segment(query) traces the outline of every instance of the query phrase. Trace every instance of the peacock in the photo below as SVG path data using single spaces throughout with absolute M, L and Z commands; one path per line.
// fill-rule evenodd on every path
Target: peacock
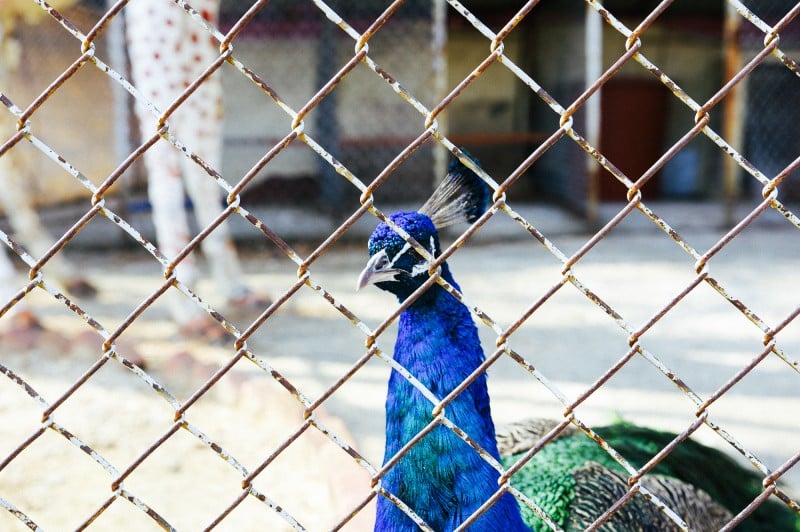
M 499 472 L 450 429 L 440 424 L 409 448 L 383 475 L 380 486 L 402 501 L 434 531 L 449 531 L 458 527 L 491 497 L 498 488 Z M 511 478 L 511 485 L 529 497 L 556 525 L 566 530 L 584 529 L 628 491 L 627 473 L 611 456 L 583 432 L 570 426 L 546 445 Z M 467 379 L 485 359 L 476 328 L 468 308 L 438 283 L 433 283 L 415 298 L 400 315 L 393 358 L 440 400 Z M 643 485 L 676 512 L 692 530 L 718 530 L 762 491 L 761 479 L 721 452 L 687 439 L 643 479 Z M 468 158 L 475 166 L 479 163 L 464 150 L 456 150 L 446 177 L 418 212 L 398 212 L 388 217 L 434 257 L 441 255 L 439 229 L 460 221 L 473 222 L 485 212 L 490 200 L 490 187 L 458 158 Z M 491 416 L 486 374 L 481 374 L 445 407 L 445 416 L 481 448 L 507 468 L 556 424 L 552 421 L 533 419 L 511 425 L 503 434 L 497 434 Z M 403 303 L 429 280 L 430 262 L 385 222 L 379 224 L 368 240 L 369 259 L 358 280 L 357 289 L 371 284 L 394 295 Z M 433 420 L 433 403 L 399 371 L 393 369 L 389 378 L 386 402 L 386 440 L 384 465 Z M 621 422 L 592 429 L 632 464 L 641 468 L 676 435 Z M 509 493 L 502 494 L 468 529 L 482 531 L 550 530 L 551 526 Z M 641 495 L 636 495 L 605 524 L 603 530 L 677 530 L 674 521 Z M 741 530 L 800 531 L 798 514 L 772 497 L 744 522 Z M 375 531 L 419 530 L 418 525 L 390 499 L 380 495 L 377 502 Z M 441 278 L 460 291 L 446 261 L 440 268 Z

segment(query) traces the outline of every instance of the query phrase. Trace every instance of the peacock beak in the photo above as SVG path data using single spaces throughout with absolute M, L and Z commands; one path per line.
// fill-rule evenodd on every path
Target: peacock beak
M 381 250 L 370 258 L 365 267 L 359 276 L 356 287 L 357 291 L 368 285 L 380 282 L 396 280 L 397 275 L 403 271 L 395 268 L 393 263 L 388 257 L 385 250 Z

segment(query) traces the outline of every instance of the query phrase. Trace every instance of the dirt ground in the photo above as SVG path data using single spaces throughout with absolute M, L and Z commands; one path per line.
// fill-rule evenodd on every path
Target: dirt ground
M 113 497 L 112 482 L 161 439 L 166 438 L 125 478 L 122 487 L 135 501 L 117 498 L 88 528 L 99 530 L 158 530 L 157 523 L 134 503 L 140 500 L 178 530 L 199 530 L 211 525 L 242 493 L 242 478 L 258 467 L 304 423 L 301 403 L 268 372 L 272 368 L 312 402 L 342 378 L 364 353 L 365 333 L 345 318 L 319 291 L 304 285 L 248 339 L 246 347 L 264 366 L 243 358 L 185 412 L 186 424 L 175 429 L 175 410 L 237 353 L 232 338 L 221 344 L 181 338 L 162 300 L 144 312 L 118 340 L 120 355 L 143 362 L 146 374 L 167 391 L 159 393 L 151 384 L 115 360 L 109 360 L 57 408 L 43 426 L 42 412 L 102 357 L 100 335 L 62 303 L 38 289 L 27 298 L 46 329 L 32 334 L 9 334 L 7 316 L 0 346 L 0 364 L 24 380 L 29 390 L 13 378 L 0 378 L 0 460 L 32 438 L 32 442 L 0 470 L 0 496 L 46 530 L 75 529 Z M 641 345 L 705 400 L 763 350 L 763 333 L 707 283 L 701 283 L 641 337 Z M 567 400 L 572 400 L 628 352 L 628 332 L 568 282 L 535 312 L 509 339 L 509 345 L 534 365 Z M 631 328 L 637 330 L 695 278 L 694 260 L 661 233 L 628 231 L 623 226 L 601 242 L 572 269 L 581 282 L 611 306 Z M 312 426 L 254 478 L 253 486 L 310 531 L 330 529 L 370 493 L 368 471 Z M 800 451 L 800 373 L 772 353 L 709 408 L 709 417 L 773 470 Z M 561 264 L 534 239 L 485 239 L 467 244 L 449 261 L 469 303 L 479 307 L 505 329 L 561 279 Z M 770 326 L 776 326 L 798 307 L 799 232 L 780 221 L 745 231 L 709 262 L 709 274 Z M 576 410 L 577 417 L 591 424 L 620 418 L 672 430 L 684 430 L 694 418 L 695 404 L 649 361 L 637 356 Z M 315 414 L 318 420 L 378 469 L 383 455 L 383 399 L 390 366 L 374 357 L 335 391 Z M 69 256 L 101 291 L 96 299 L 75 301 L 107 331 L 113 331 L 162 281 L 159 269 L 145 252 L 98 253 L 75 250 Z M 353 286 L 366 256 L 362 247 L 339 242 L 309 269 L 311 282 L 322 287 L 372 329 L 398 305 L 390 296 L 374 289 L 356 293 Z M 559 417 L 565 409 L 554 393 L 506 356 L 489 370 L 494 415 L 498 425 L 528 416 Z M 277 299 L 297 282 L 297 265 L 266 244 L 244 246 L 247 279 L 254 289 Z M 265 502 L 249 495 L 220 522 L 217 530 L 280 530 L 292 527 Z M 226 308 L 214 286 L 204 278 L 195 290 L 243 332 L 260 312 Z M 800 356 L 800 325 L 791 322 L 776 338 L 778 347 L 796 361 Z M 715 243 L 723 231 L 691 230 L 681 236 L 702 253 Z M 590 237 L 563 233 L 552 240 L 566 255 L 575 252 Z M 732 454 L 736 451 L 705 425 L 695 437 Z M 373 511 L 368 505 L 344 530 L 369 530 Z M 11 512 L 0 512 L 0 530 L 27 530 Z M 380 348 L 391 354 L 395 330 L 391 327 L 377 339 Z M 785 477 L 789 491 L 800 492 L 800 472 L 796 466 Z M 480 326 L 485 349 L 492 350 L 497 336 L 490 327 Z M 81 449 L 81 442 L 96 452 L 95 458 Z

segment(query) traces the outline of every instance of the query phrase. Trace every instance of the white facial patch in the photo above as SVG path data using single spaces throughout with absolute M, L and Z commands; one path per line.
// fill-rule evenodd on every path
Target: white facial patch
M 411 272 L 411 276 L 415 277 L 421 274 L 426 274 L 430 268 L 431 261 L 425 260 L 418 264 L 414 265 Z M 434 257 L 435 255 L 435 242 L 433 236 L 430 237 L 429 246 L 430 246 L 428 250 L 431 256 Z M 409 246 L 407 242 L 407 246 Z
M 408 251 L 411 249 L 411 246 L 407 241 L 404 246 L 400 250 L 390 261 L 386 267 L 387 268 L 393 268 L 398 259 Z
M 393 269 L 397 261 L 406 253 L 412 249 L 411 243 L 406 242 L 404 245 L 392 259 L 389 259 L 385 250 L 381 250 L 381 253 L 384 257 L 381 262 L 380 269 L 385 270 Z M 427 273 L 430 267 L 430 262 L 426 260 L 413 266 L 411 272 L 409 272 L 412 277 Z M 431 256 L 435 256 L 435 242 L 433 236 L 431 236 L 429 244 L 430 248 L 428 250 Z

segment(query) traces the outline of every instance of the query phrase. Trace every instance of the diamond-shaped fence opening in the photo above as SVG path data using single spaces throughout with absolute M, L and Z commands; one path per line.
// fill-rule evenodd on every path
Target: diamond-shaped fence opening
M 385 497 L 425 528 L 417 510 L 383 486 L 383 403 L 390 369 L 412 381 L 442 411 L 425 430 L 451 430 L 502 473 L 506 472 L 446 414 L 451 397 L 435 397 L 390 355 L 400 310 L 379 291 L 352 294 L 370 229 L 396 208 L 418 208 L 463 146 L 485 166 L 480 176 L 494 190 L 488 211 L 473 223 L 444 233 L 444 252 L 465 293 L 436 274 L 431 278 L 468 306 L 481 329 L 497 422 L 545 414 L 555 420 L 536 445 L 543 449 L 564 430 L 586 431 L 621 471 L 620 493 L 592 519 L 598 527 L 640 499 L 669 526 L 688 528 L 681 515 L 662 501 L 648 474 L 691 435 L 734 456 L 763 479 L 763 490 L 727 520 L 732 529 L 768 500 L 798 511 L 798 372 L 797 299 L 790 288 L 796 262 L 798 138 L 793 95 L 800 83 L 797 56 L 799 4 L 792 2 L 565 2 L 238 0 L 13 1 L 0 4 L 0 193 L 6 218 L 0 234 L 10 260 L 0 256 L 0 409 L 7 427 L 0 439 L 0 528 L 220 529 L 370 529 L 377 499 Z M 678 433 L 640 469 L 589 427 L 618 416 Z M 503 482 L 496 496 L 509 492 L 553 529 L 559 526 L 532 495 Z M 489 508 L 489 503 L 465 518 L 468 526 Z M 662 203 L 663 199 L 706 200 L 699 203 Z

